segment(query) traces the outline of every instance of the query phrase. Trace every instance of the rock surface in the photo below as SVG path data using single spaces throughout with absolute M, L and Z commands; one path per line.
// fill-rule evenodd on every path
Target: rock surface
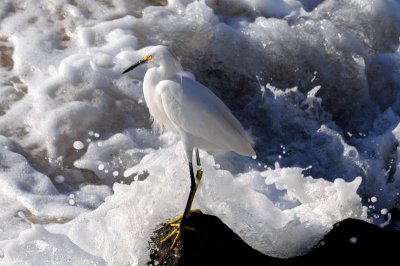
M 169 248 L 172 240 L 164 244 L 159 244 L 160 240 L 170 233 L 172 229 L 168 226 L 163 226 L 155 232 L 150 242 L 151 255 L 148 265 L 189 266 L 195 266 L 200 265 L 204 266 L 243 265 L 297 265 L 305 263 L 347 262 L 351 261 L 358 262 L 370 259 L 378 259 L 382 262 L 397 258 L 398 247 L 400 247 L 400 231 L 384 228 L 358 220 L 347 219 L 336 224 L 333 228 L 311 252 L 303 256 L 284 259 L 267 256 L 249 246 L 217 217 L 203 214 L 194 213 L 187 220 L 188 226 L 196 228 L 196 232 L 186 231 L 171 252 Z

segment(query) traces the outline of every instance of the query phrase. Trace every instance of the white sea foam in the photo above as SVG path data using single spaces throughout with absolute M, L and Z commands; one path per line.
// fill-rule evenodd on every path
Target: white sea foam
M 232 110 L 255 140 L 257 156 L 253 159 L 229 153 L 201 153 L 205 174 L 194 203 L 205 212 L 219 217 L 248 243 L 264 253 L 284 257 L 297 255 L 307 251 L 337 222 L 348 217 L 359 218 L 383 225 L 389 223 L 391 208 L 399 208 L 400 170 L 400 96 L 400 8 L 397 0 L 282 0 L 276 1 L 180 0 L 158 1 L 87 1 L 75 0 L 25 1 L 3 0 L 0 4 L 0 233 L 1 265 L 70 265 L 75 263 L 105 265 L 144 265 L 148 257 L 146 246 L 150 233 L 163 222 L 182 211 L 189 187 L 187 168 L 178 138 L 170 133 L 153 132 L 141 87 L 145 67 L 121 76 L 121 71 L 141 58 L 152 45 L 163 44 L 172 48 L 188 72 L 213 90 Z

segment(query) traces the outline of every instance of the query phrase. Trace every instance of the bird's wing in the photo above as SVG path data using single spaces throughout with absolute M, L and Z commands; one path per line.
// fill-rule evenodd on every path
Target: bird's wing
M 156 90 L 161 96 L 162 104 L 165 112 L 173 124 L 179 129 L 189 133 L 212 144 L 217 148 L 227 150 L 232 150 L 242 155 L 251 156 L 256 155 L 251 145 L 252 141 L 239 122 L 221 100 L 207 88 L 196 81 L 186 77 L 183 77 L 176 80 L 164 80 L 158 84 Z

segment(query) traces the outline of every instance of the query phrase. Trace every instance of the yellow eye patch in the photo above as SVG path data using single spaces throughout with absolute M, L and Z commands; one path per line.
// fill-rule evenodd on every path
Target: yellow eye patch
M 146 55 L 145 57 L 144 55 L 144 60 L 149 61 L 153 59 L 153 56 L 151 55 Z

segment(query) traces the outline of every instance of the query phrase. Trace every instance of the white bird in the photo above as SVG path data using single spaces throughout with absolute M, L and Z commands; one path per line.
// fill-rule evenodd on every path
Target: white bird
M 244 130 L 240 123 L 222 101 L 209 89 L 195 80 L 183 75 L 181 64 L 167 46 L 158 45 L 150 49 L 143 59 L 125 70 L 122 74 L 129 72 L 138 66 L 147 63 L 148 69 L 144 76 L 143 89 L 144 97 L 149 111 L 155 122 L 170 130 L 174 131 L 179 134 L 182 141 L 189 166 L 191 184 L 189 197 L 183 214 L 167 223 L 177 228 L 161 242 L 164 242 L 175 235 L 171 248 L 173 248 L 185 227 L 186 218 L 189 214 L 195 193 L 202 176 L 201 166 L 198 149 L 218 149 L 228 151 L 232 151 L 245 156 L 255 156 L 251 138 Z M 196 156 L 198 169 L 196 174 L 197 184 L 196 182 L 192 162 L 194 149 L 196 152 Z

